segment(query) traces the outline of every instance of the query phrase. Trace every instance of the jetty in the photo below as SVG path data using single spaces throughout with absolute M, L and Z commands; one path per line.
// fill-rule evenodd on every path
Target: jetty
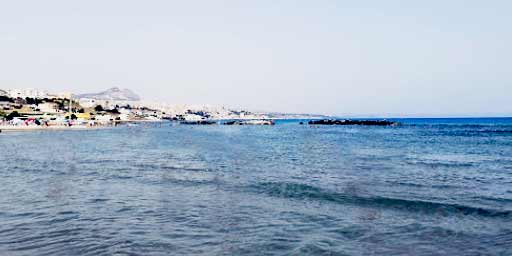
M 312 120 L 307 123 L 310 125 L 354 125 L 375 126 L 395 126 L 399 124 L 400 123 L 386 120 L 364 120 L 342 119 L 325 119 L 323 120 Z
M 223 121 L 219 120 L 184 120 L 179 122 L 179 124 L 190 125 L 217 125 L 215 124 L 222 125 L 271 125 L 275 125 L 275 122 L 272 120 L 227 120 Z

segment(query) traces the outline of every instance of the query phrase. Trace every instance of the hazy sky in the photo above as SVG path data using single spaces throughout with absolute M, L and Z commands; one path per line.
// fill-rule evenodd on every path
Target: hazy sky
M 429 0 L 321 1 L 240 0 L 236 1 L 192 0 L 180 1 L 122 0 L 52 1 L 0 0 L 0 88 L 32 87 L 49 89 L 53 91 L 93 92 L 116 86 L 132 89 L 146 99 L 179 103 L 207 103 L 216 105 L 241 106 L 255 110 L 332 114 L 441 116 L 450 115 L 512 115 L 512 1 Z

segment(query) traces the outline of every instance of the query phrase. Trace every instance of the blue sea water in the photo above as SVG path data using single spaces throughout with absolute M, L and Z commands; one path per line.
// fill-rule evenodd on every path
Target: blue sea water
M 0 255 L 512 255 L 512 118 L 485 118 L 480 119 L 398 119 L 403 125 L 396 127 L 331 126 L 299 125 L 297 120 L 278 121 L 275 126 L 190 126 L 167 123 L 151 124 L 102 130 L 0 133 Z

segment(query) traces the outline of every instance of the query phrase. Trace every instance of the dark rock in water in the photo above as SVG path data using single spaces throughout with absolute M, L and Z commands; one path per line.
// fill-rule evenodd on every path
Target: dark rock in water
M 275 122 L 272 120 L 230 120 L 232 121 L 227 121 L 222 124 L 226 125 L 275 125 Z
M 308 124 L 313 125 L 357 125 L 376 126 L 384 126 L 399 125 L 397 124 L 399 123 L 386 120 L 354 120 L 345 119 L 341 120 L 312 120 L 308 122 Z
M 243 125 L 243 123 L 239 121 L 228 121 L 223 123 L 225 125 Z
M 301 125 L 305 124 L 301 121 L 301 122 L 298 123 Z
M 201 120 L 197 121 L 181 121 L 180 124 L 191 125 L 211 125 L 218 124 L 215 121 Z

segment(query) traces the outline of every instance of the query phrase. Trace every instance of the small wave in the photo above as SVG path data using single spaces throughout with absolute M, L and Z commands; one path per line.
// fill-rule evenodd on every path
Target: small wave
M 452 136 L 463 136 L 461 137 L 484 135 L 507 135 L 512 134 L 512 130 L 456 130 L 454 131 L 447 131 L 442 133 L 441 135 Z
M 410 123 L 408 124 L 406 123 L 402 125 L 404 126 L 417 127 L 424 128 L 422 127 L 439 128 L 457 128 L 478 129 L 482 129 L 503 128 L 510 128 L 512 125 L 508 123 L 484 123 L 478 124 L 472 123 L 474 124 L 468 123 Z
M 427 187 L 433 189 L 449 189 L 456 188 L 459 186 L 444 184 L 427 184 L 429 185 L 415 183 L 405 182 L 393 182 L 395 181 L 389 183 L 392 185 L 395 185 L 407 187 L 418 188 L 423 188 Z
M 362 206 L 388 208 L 407 211 L 412 211 L 428 213 L 433 213 L 475 215 L 486 217 L 508 217 L 512 216 L 512 212 L 505 210 L 499 210 L 476 207 L 464 205 L 452 204 L 428 201 L 402 199 L 398 198 L 382 197 L 366 197 L 349 194 L 332 192 L 316 187 L 304 184 L 280 182 L 262 182 L 249 187 L 253 192 L 264 193 L 272 196 L 299 199 L 319 200 L 333 202 L 343 204 L 349 204 Z
M 470 167 L 474 166 L 474 163 L 468 162 L 462 163 L 464 162 L 449 162 L 433 161 L 413 160 L 414 161 L 408 160 L 410 161 L 406 161 L 407 164 L 412 165 L 422 166 L 432 168 L 459 168 Z
M 188 186 L 209 185 L 220 185 L 222 182 L 216 177 L 195 177 L 185 176 L 167 175 L 163 175 L 159 180 L 155 181 L 159 184 L 173 184 L 183 186 Z
M 180 171 L 201 172 L 211 172 L 212 170 L 207 168 L 195 167 L 177 166 L 173 166 L 161 165 L 153 163 L 145 163 L 141 164 L 137 163 L 139 164 L 133 164 L 132 166 L 139 169 L 148 170 L 159 170 Z
M 109 201 L 109 199 L 101 198 L 96 198 L 89 200 L 89 202 L 94 203 L 101 203 Z
M 187 167 L 168 166 L 167 166 L 162 166 L 161 169 L 165 170 L 182 171 L 199 172 L 210 172 L 211 170 L 207 168 L 203 168 Z
M 512 134 L 512 125 L 490 125 L 472 124 L 474 125 L 466 124 L 410 124 L 409 127 L 414 128 L 420 129 L 419 131 L 424 134 L 432 135 L 433 134 L 440 136 L 459 136 L 463 137 L 472 136 L 481 136 L 504 135 L 508 135 Z
M 483 133 L 496 133 L 501 134 L 499 133 L 506 134 L 512 134 L 512 130 L 486 130 L 482 131 L 478 131 L 478 132 Z
M 485 159 L 480 158 L 482 157 L 471 155 L 454 155 L 446 154 L 442 155 L 432 154 L 431 155 L 413 156 L 408 157 L 405 159 L 405 163 L 411 165 L 421 166 L 433 168 L 458 168 L 471 167 L 476 165 Z

